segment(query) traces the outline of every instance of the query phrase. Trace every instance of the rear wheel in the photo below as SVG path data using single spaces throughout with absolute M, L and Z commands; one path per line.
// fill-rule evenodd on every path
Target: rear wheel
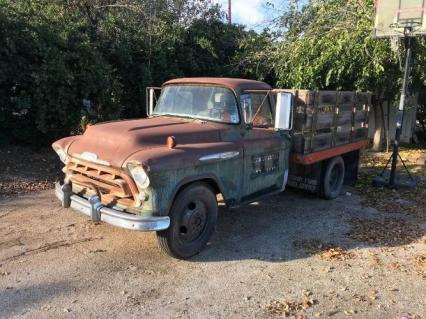
M 170 214 L 171 223 L 169 228 L 163 231 L 157 232 L 157 239 L 162 250 L 172 257 L 183 259 L 188 258 L 198 253 L 205 247 L 213 232 L 216 224 L 218 207 L 215 194 L 205 183 L 194 183 L 183 189 L 177 196 L 172 206 Z
M 339 196 L 343 185 L 345 170 L 344 162 L 341 156 L 337 156 L 327 161 L 323 171 L 321 182 L 321 196 L 326 199 L 333 199 Z

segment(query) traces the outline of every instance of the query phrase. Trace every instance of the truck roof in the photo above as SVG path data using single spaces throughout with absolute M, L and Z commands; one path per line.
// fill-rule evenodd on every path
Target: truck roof
M 235 91 L 254 90 L 270 90 L 271 86 L 266 83 L 260 81 L 244 79 L 236 78 L 212 77 L 192 77 L 188 78 L 181 78 L 170 80 L 164 83 L 164 85 L 175 84 L 206 84 L 219 85 L 231 89 Z

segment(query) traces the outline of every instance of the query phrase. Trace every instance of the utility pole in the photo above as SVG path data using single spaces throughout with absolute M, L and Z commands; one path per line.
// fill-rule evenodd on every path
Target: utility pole
M 232 24 L 232 15 L 231 4 L 231 0 L 228 0 L 228 23 L 231 24 Z

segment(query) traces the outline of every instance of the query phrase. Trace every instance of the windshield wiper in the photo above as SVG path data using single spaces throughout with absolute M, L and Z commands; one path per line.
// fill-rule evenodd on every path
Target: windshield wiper
M 176 116 L 175 114 L 167 113 L 162 113 L 160 114 L 152 114 L 153 117 L 167 116 L 171 116 L 172 117 Z
M 165 116 L 176 117 L 183 118 L 196 119 L 198 118 L 188 115 L 178 114 L 166 113 L 163 113 L 159 114 L 155 114 L 153 115 L 160 116 Z

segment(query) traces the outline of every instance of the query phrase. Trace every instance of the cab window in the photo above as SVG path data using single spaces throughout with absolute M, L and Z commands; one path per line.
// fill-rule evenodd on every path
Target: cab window
M 251 93 L 249 94 L 243 94 L 241 97 L 241 105 L 243 109 L 244 114 L 246 123 L 251 124 L 255 127 L 269 128 L 274 126 L 274 118 L 270 101 L 270 97 L 265 93 Z

